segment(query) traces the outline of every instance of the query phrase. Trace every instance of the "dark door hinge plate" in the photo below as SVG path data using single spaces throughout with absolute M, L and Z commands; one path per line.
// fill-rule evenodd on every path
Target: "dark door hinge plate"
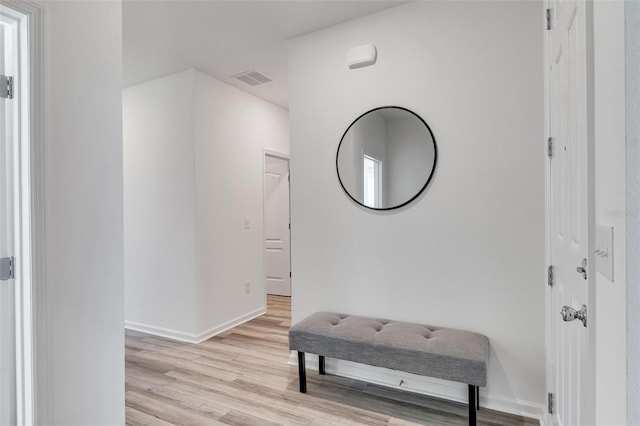
M 0 281 L 6 281 L 15 278 L 15 257 L 6 257 L 0 259 Z
M 10 76 L 0 75 L 0 98 L 11 99 L 13 98 L 13 77 Z

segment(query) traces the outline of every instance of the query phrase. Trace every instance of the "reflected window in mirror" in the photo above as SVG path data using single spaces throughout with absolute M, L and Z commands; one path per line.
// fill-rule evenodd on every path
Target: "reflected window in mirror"
M 367 207 L 376 208 L 380 208 L 381 180 L 381 161 L 363 154 L 364 168 L 364 203 Z
M 357 118 L 346 130 L 340 142 L 337 153 L 336 164 L 339 181 L 346 194 L 357 203 L 368 208 L 378 210 L 387 210 L 397 208 L 407 204 L 416 198 L 427 186 L 434 172 L 437 158 L 436 143 L 430 128 L 422 118 L 408 109 L 397 107 L 381 107 L 370 111 Z

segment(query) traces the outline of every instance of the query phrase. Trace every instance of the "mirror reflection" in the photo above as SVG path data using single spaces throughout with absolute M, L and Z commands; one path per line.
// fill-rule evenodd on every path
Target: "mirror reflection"
M 353 122 L 343 136 L 338 148 L 336 164 L 339 180 L 346 193 L 359 204 L 372 209 L 385 210 L 401 207 L 416 198 L 426 187 L 434 171 L 437 154 L 435 140 L 427 124 L 415 113 L 400 107 L 381 107 L 365 113 Z

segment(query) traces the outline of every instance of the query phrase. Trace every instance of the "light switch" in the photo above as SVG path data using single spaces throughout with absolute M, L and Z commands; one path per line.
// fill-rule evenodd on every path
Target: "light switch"
M 596 270 L 611 281 L 614 282 L 613 269 L 613 233 L 614 231 L 613 226 L 596 224 L 595 231 L 595 247 L 594 252 L 595 258 Z
M 250 229 L 250 222 L 249 218 L 244 218 L 244 229 Z

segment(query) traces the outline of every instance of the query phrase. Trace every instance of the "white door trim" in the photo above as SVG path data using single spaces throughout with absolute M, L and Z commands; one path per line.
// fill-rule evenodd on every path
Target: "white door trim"
M 545 193 L 545 263 L 548 274 L 548 269 L 551 264 L 551 189 L 551 182 L 550 178 L 551 168 L 550 162 L 548 159 L 548 139 L 551 133 L 550 126 L 550 83 L 549 72 L 551 64 L 550 59 L 550 41 L 549 32 L 545 30 L 543 48 L 544 101 L 544 131 L 545 139 L 542 145 L 544 155 L 546 159 L 544 163 Z M 549 361 L 553 359 L 551 339 L 552 334 L 551 329 L 552 325 L 550 321 L 551 309 L 551 291 L 548 281 L 545 285 L 545 380 L 546 383 L 545 390 L 548 393 L 554 380 L 554 372 Z M 548 401 L 544 399 L 546 403 L 541 414 L 541 424 L 548 425 L 554 424 L 548 409 Z M 545 0 L 543 13 L 546 19 L 546 11 L 551 8 L 552 0 Z
M 265 247 L 265 242 L 266 216 L 265 182 L 266 162 L 266 156 L 269 156 L 287 160 L 290 168 L 290 156 L 287 154 L 263 148 L 262 153 L 262 176 L 263 184 L 262 193 L 263 197 L 262 210 L 262 228 L 263 232 L 262 239 L 262 255 L 263 275 L 262 273 L 263 281 L 266 274 Z M 267 306 L 267 290 L 265 285 L 264 294 L 264 305 Z M 290 280 L 291 291 L 293 295 L 293 276 Z M 291 211 L 289 211 L 289 216 L 291 221 Z M 289 202 L 289 209 L 291 209 L 291 202 Z M 291 239 L 291 229 L 289 235 L 290 241 Z M 290 189 L 288 194 L 291 194 Z M 290 258 L 291 256 L 291 249 L 290 251 Z M 291 264 L 291 258 L 290 260 L 290 266 Z M 291 246 L 291 241 L 290 242 L 290 248 Z
M 45 170 L 44 163 L 45 145 L 44 141 L 45 129 L 44 115 L 45 57 L 45 19 L 43 6 L 29 0 L 2 0 L 2 6 L 7 6 L 6 13 L 13 13 L 19 28 L 20 70 L 17 77 L 18 90 L 23 94 L 24 101 L 20 107 L 20 163 L 21 168 L 18 189 L 19 198 L 17 205 L 20 224 L 20 239 L 23 243 L 16 254 L 19 258 L 17 271 L 23 283 L 17 306 L 19 314 L 19 331 L 17 340 L 18 354 L 18 424 L 47 424 L 51 418 L 51 377 L 49 343 L 48 313 L 46 300 L 45 269 Z
M 594 89 L 594 34 L 593 1 L 584 1 L 585 5 L 586 55 L 587 67 L 586 74 L 587 132 L 587 153 L 588 241 L 587 271 L 588 299 L 588 319 L 589 323 L 588 334 L 591 350 L 587 357 L 588 368 L 592 373 L 588 377 L 584 377 L 583 388 L 584 399 L 583 404 L 588 410 L 586 416 L 591 422 L 595 421 L 595 408 L 596 404 L 595 391 L 595 354 L 597 307 L 595 281 L 595 261 L 593 253 L 595 229 L 595 166 Z M 553 389 L 554 373 L 551 362 L 553 355 L 550 351 L 552 347 L 551 340 L 551 315 L 560 314 L 551 311 L 551 287 L 545 283 L 545 372 L 547 393 Z M 545 139 L 543 143 L 544 156 L 547 157 L 548 138 L 554 136 L 550 134 L 550 84 L 549 80 L 550 58 L 549 31 L 545 31 L 543 60 L 544 70 L 544 121 Z M 548 158 L 545 162 L 545 263 L 548 267 L 551 263 L 551 198 L 550 163 Z M 544 424 L 553 426 L 553 419 L 545 406 L 544 419 Z M 546 10 L 553 8 L 555 0 L 545 0 L 543 13 L 546 20 Z M 552 19 L 551 25 L 555 24 Z
M 263 148 L 263 166 L 264 164 L 264 157 L 268 155 L 269 156 L 280 158 L 285 160 L 290 161 L 290 156 L 287 154 L 281 153 L 279 152 L 266 149 Z
M 585 1 L 585 11 L 586 21 L 585 25 L 587 46 L 586 51 L 587 70 L 586 75 L 587 91 L 586 95 L 587 107 L 587 167 L 588 211 L 588 256 L 588 292 L 590 324 L 588 331 L 589 346 L 591 350 L 587 357 L 588 369 L 593 374 L 584 378 L 585 394 L 586 403 L 588 408 L 586 419 L 594 425 L 596 420 L 596 350 L 597 340 L 596 336 L 597 326 L 596 327 L 598 309 L 596 295 L 596 263 L 593 251 L 595 247 L 596 202 L 595 151 L 595 80 L 594 60 L 595 56 L 594 35 L 595 31 L 594 24 L 594 1 Z
M 626 228 L 627 308 L 627 423 L 631 424 L 640 421 L 640 355 L 640 313 L 637 308 L 640 303 L 640 191 L 637 186 L 640 181 L 640 171 L 637 166 L 640 161 L 640 131 L 638 126 L 640 114 L 640 82 L 638 71 L 640 67 L 640 53 L 637 48 L 640 41 L 640 5 L 636 2 L 625 2 L 625 34 L 626 100 Z

